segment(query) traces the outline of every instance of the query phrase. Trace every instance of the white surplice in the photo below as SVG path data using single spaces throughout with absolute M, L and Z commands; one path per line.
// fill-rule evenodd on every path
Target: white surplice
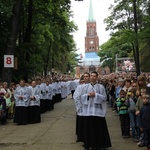
M 106 113 L 106 103 L 107 97 L 104 86 L 100 84 L 96 83 L 95 85 L 91 85 L 90 83 L 87 84 L 79 85 L 76 90 L 74 94 L 74 98 L 77 111 L 77 113 L 78 113 L 83 116 L 94 116 L 105 117 Z M 95 96 L 94 97 L 90 97 L 89 98 L 88 93 L 93 92 L 91 91 L 95 92 Z

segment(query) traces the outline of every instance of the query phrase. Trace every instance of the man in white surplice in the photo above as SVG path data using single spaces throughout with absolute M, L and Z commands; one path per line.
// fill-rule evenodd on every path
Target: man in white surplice
M 15 112 L 14 123 L 17 123 L 19 125 L 26 125 L 28 122 L 28 113 L 29 99 L 29 95 L 27 86 L 25 86 L 25 82 L 24 80 L 20 80 L 19 86 L 16 89 L 14 94 L 15 102 Z
M 83 90 L 82 92 L 83 94 L 81 96 L 81 102 L 83 106 L 83 116 L 97 116 L 104 117 L 106 114 L 106 100 L 107 98 L 105 90 L 103 85 L 95 83 L 91 83 L 93 82 L 90 83 L 85 85 Z M 92 81 L 92 76 L 91 79 Z
M 73 99 L 73 95 L 77 87 L 77 84 L 75 80 L 73 78 L 70 82 L 70 86 L 69 84 L 71 93 L 72 96 L 72 100 Z
M 85 89 L 84 88 L 84 85 L 89 83 L 90 81 L 90 74 L 86 72 L 87 73 L 84 73 L 82 77 L 80 79 L 80 85 L 78 85 L 75 91 L 73 96 L 75 103 L 77 116 L 76 117 L 76 132 L 77 138 L 76 142 L 80 142 L 84 141 L 84 116 L 82 115 L 83 111 L 82 113 L 83 110 L 82 107 L 83 109 L 83 104 L 81 102 L 80 95 L 82 95 L 82 92 L 85 92 L 81 90 Z
M 40 123 L 41 121 L 41 117 L 40 112 L 41 114 L 40 109 L 40 96 L 41 92 L 37 85 L 37 83 L 34 79 L 31 83 L 31 86 L 28 87 L 29 99 L 30 97 L 29 101 L 28 114 L 28 122 L 31 123 Z
M 97 72 L 92 72 L 90 78 L 90 80 L 91 82 L 82 86 L 80 86 L 80 89 L 78 95 L 80 102 L 81 103 L 78 107 L 82 108 L 81 112 L 84 117 L 84 142 L 85 150 L 89 150 L 91 148 L 96 150 L 102 148 L 111 147 L 111 144 L 108 130 L 105 118 L 106 112 L 106 102 L 107 98 L 104 86 L 100 84 L 97 83 L 98 76 Z
M 77 112 L 82 106 L 82 115 L 85 116 L 99 116 L 104 117 L 106 113 L 106 100 L 107 98 L 105 90 L 103 85 L 99 84 L 96 83 L 98 82 L 92 83 L 92 80 L 91 83 L 86 84 L 82 85 L 79 86 L 77 91 L 75 93 L 74 97 L 76 105 Z M 92 79 L 94 77 L 91 77 L 91 81 Z

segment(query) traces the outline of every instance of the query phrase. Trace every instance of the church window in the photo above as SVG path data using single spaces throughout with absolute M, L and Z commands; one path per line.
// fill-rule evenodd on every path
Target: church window
M 90 30 L 89 34 L 90 32 L 90 36 L 94 35 L 94 29 L 91 25 Z
M 92 35 L 94 35 L 94 28 L 92 28 Z
M 89 37 L 90 30 L 89 26 L 87 29 L 87 34 Z
M 91 48 L 90 46 L 89 51 L 92 51 L 92 47 Z
M 92 35 L 92 26 L 90 29 L 90 35 Z
M 88 33 L 89 37 L 91 33 L 91 27 L 89 27 Z

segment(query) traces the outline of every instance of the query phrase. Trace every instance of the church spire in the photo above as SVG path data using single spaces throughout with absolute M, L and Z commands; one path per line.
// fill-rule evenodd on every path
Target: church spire
M 93 8 L 91 0 L 90 1 L 89 12 L 88 21 L 91 22 L 95 21 L 94 18 Z

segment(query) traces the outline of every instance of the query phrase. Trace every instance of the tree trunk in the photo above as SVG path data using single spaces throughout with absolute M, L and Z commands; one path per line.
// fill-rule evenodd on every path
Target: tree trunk
M 46 77 L 49 70 L 48 71 L 50 59 L 51 46 L 51 42 L 47 50 L 47 53 L 46 58 L 47 56 L 44 68 L 44 76 Z
M 24 43 L 30 43 L 31 41 L 32 27 L 32 23 L 33 9 L 33 0 L 29 0 L 28 11 L 28 21 L 26 30 L 24 39 Z M 26 59 L 25 57 L 26 63 L 27 65 L 24 67 L 27 67 L 27 73 L 26 71 L 24 78 L 26 82 L 28 79 L 28 68 L 29 70 L 28 66 L 29 66 L 28 63 L 30 59 L 30 53 L 29 55 L 28 50 L 26 50 Z
M 138 35 L 138 30 L 137 21 L 138 23 L 137 18 L 137 8 L 136 10 L 137 4 L 137 0 L 133 0 L 134 15 L 134 29 L 136 37 L 135 38 L 135 49 L 136 63 L 136 68 L 137 76 L 141 75 L 140 74 L 140 69 L 139 54 L 139 50 Z
M 132 43 L 133 54 L 135 62 L 135 67 L 137 66 L 136 62 L 137 63 L 136 57 L 136 53 L 134 44 Z
M 10 29 L 7 39 L 7 44 L 5 54 L 8 55 L 14 55 L 14 53 L 16 45 L 16 41 L 18 33 L 19 26 L 19 22 L 21 14 L 21 11 L 23 0 L 15 0 L 12 11 L 12 15 L 10 20 L 11 24 L 10 25 Z M 10 84 L 12 80 L 12 68 L 3 68 L 2 75 L 2 81 L 8 82 Z

